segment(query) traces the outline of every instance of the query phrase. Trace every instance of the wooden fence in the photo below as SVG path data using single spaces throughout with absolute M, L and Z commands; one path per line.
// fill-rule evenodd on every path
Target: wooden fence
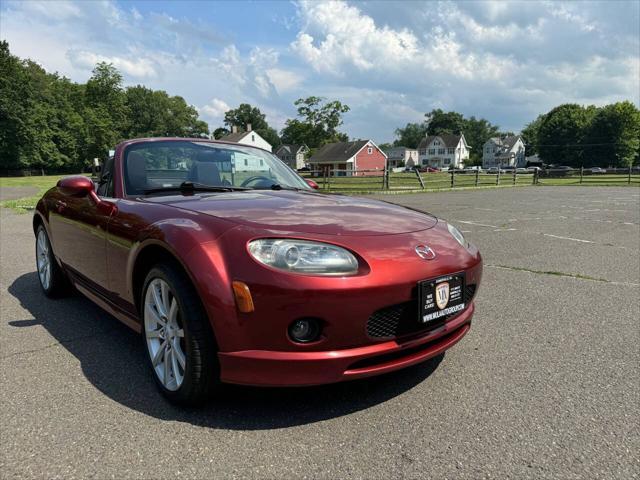
M 640 167 L 623 169 L 611 169 L 598 173 L 589 169 L 550 169 L 521 172 L 514 169 L 506 170 L 501 169 L 491 173 L 478 170 L 457 170 L 441 172 L 421 172 L 417 170 L 402 172 L 371 170 L 360 170 L 356 172 L 351 170 L 331 169 L 314 170 L 300 173 L 305 177 L 313 179 L 322 190 L 340 192 L 409 191 L 436 190 L 456 188 L 473 188 L 477 187 L 558 184 L 629 184 L 640 183 Z

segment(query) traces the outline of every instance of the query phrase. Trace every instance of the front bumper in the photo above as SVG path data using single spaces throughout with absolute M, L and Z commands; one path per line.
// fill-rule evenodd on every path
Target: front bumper
M 394 340 L 348 349 L 325 351 L 284 351 L 248 350 L 219 353 L 222 382 L 259 386 L 303 386 L 325 384 L 372 376 L 398 370 L 425 361 L 442 353 L 459 341 L 469 330 L 474 308 L 473 302 L 466 310 L 443 325 L 416 338 L 401 342 Z

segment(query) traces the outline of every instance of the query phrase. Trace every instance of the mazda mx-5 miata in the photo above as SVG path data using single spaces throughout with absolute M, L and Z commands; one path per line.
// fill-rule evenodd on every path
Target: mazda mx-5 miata
M 39 281 L 47 297 L 59 296 L 72 286 L 139 333 L 157 385 L 170 400 L 180 403 L 198 403 L 209 397 L 223 382 L 260 386 L 298 386 L 330 383 L 382 374 L 422 362 L 445 351 L 468 333 L 482 272 L 481 254 L 454 226 L 427 213 L 364 198 L 321 193 L 271 153 L 251 146 L 196 139 L 135 139 L 119 144 L 104 164 L 97 182 L 83 176 L 64 177 L 39 200 L 33 220 Z

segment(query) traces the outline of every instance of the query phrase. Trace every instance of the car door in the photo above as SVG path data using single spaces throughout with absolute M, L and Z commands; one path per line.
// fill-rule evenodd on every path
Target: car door
M 108 288 L 108 280 L 106 266 L 106 235 L 108 223 L 112 210 L 98 205 L 93 197 L 89 195 L 79 197 L 60 193 L 56 196 L 49 220 L 56 254 L 64 264 L 66 269 L 90 287 L 100 290 Z M 108 197 L 108 183 L 100 184 L 96 193 L 102 198 L 108 201 L 115 200 Z

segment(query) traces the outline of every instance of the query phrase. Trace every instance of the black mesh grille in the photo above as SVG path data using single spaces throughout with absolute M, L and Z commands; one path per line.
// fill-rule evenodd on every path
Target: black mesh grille
M 475 284 L 471 284 L 466 286 L 465 287 L 464 292 L 465 298 L 465 302 L 467 302 L 471 300 L 475 294 L 476 289 L 476 285 Z
M 426 326 L 418 322 L 418 300 L 411 301 L 402 303 L 380 309 L 373 313 L 367 322 L 367 334 L 373 338 L 391 338 L 431 329 L 441 325 L 449 319 L 459 314 L 459 312 L 443 317 L 436 322 L 430 323 Z M 475 293 L 476 285 L 473 284 L 465 286 L 464 290 L 465 302 L 470 301 Z

